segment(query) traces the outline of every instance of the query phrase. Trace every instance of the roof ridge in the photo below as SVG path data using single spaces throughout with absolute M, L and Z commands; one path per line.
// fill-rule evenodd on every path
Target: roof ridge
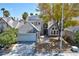
M 29 22 L 26 23 L 28 23 L 38 31 L 40 30 L 33 24 Z
M 15 21 L 10 17 L 6 18 L 2 17 L 2 18 L 9 26 L 13 28 L 14 27 L 13 24 Z M 9 20 L 9 21 L 6 20 L 10 19 Z M 12 22 L 12 23 L 9 22 L 13 21 Z M 17 25 L 17 24 L 16 23 L 16 25 Z M 16 27 L 16 26 L 15 25 L 15 27 Z

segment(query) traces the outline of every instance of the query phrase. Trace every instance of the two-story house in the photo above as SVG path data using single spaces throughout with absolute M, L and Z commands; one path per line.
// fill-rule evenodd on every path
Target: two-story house
M 58 23 L 56 21 L 52 20 L 48 22 L 48 36 L 58 36 L 59 34 L 59 30 Z
M 26 21 L 31 23 L 36 27 L 37 27 L 40 32 L 41 35 L 43 32 L 43 22 L 41 18 L 37 15 L 30 15 L 32 16 L 28 16 L 28 21 Z
M 19 26 L 20 22 L 16 20 L 13 20 L 12 17 L 0 17 L 0 31 L 4 31 L 5 30 L 9 27 L 14 28 L 19 28 L 20 26 L 20 24 Z

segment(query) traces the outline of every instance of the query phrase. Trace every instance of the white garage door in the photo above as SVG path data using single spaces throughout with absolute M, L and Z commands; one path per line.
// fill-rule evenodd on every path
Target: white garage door
M 17 41 L 36 41 L 37 37 L 36 38 L 36 33 L 29 33 L 25 34 L 19 34 L 18 37 Z

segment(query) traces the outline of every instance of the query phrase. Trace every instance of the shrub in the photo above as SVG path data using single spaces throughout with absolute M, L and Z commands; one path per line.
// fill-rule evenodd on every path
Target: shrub
M 0 34 L 0 44 L 6 46 L 8 46 L 16 42 L 17 33 L 17 29 L 11 28 L 8 29 L 4 32 Z
M 75 34 L 75 39 L 77 44 L 79 45 L 79 31 L 76 31 Z

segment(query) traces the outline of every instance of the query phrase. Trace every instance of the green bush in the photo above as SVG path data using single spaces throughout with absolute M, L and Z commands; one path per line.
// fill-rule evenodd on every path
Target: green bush
M 79 31 L 76 31 L 75 34 L 75 40 L 78 45 L 79 45 Z
M 4 32 L 0 34 L 0 44 L 5 46 L 10 45 L 16 42 L 17 33 L 17 29 L 11 28 L 8 29 Z

